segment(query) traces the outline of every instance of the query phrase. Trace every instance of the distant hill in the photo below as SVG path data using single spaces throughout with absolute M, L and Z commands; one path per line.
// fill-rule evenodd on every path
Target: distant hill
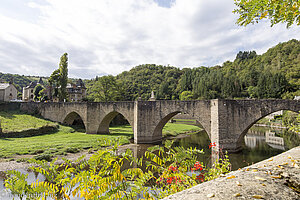
M 41 77 L 43 81 L 47 86 L 49 77 L 37 76 L 27 76 L 15 74 L 3 73 L 0 72 L 0 82 L 10 82 L 12 78 L 14 83 L 14 84 L 16 87 L 18 91 L 18 92 L 22 93 L 22 89 L 30 84 L 30 82 L 36 81 L 40 81 L 39 80 Z M 69 81 L 74 83 L 79 79 L 70 78 Z
M 18 92 L 22 92 L 22 88 L 27 86 L 32 80 L 33 82 L 33 79 L 29 77 L 25 76 L 23 76 L 15 74 L 9 74 L 1 73 L 0 71 L 0 81 L 3 82 L 9 82 L 13 79 L 14 84 L 16 87 L 18 91 Z
M 119 100 L 134 100 L 140 97 L 143 99 L 150 99 L 151 91 L 155 91 L 156 99 L 203 99 L 226 98 L 292 98 L 296 95 L 300 97 L 300 41 L 294 39 L 287 42 L 281 43 L 271 48 L 265 53 L 261 55 L 257 55 L 255 51 L 243 51 L 238 52 L 235 61 L 226 61 L 221 66 L 189 68 L 180 69 L 175 67 L 148 64 L 137 66 L 116 76 L 105 76 L 94 79 L 87 82 L 89 99 L 98 101 Z M 106 88 L 106 93 L 102 92 Z

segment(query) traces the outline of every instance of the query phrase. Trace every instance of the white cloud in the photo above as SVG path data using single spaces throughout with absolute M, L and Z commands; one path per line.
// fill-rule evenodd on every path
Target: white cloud
M 47 76 L 57 67 L 61 55 L 66 51 L 69 55 L 69 74 L 74 77 L 91 78 L 97 75 L 106 74 L 116 74 L 129 69 L 139 64 L 152 63 L 182 67 L 212 66 L 234 58 L 238 50 L 257 50 L 258 53 L 262 53 L 270 47 L 293 38 L 299 39 L 299 27 L 287 29 L 283 24 L 270 28 L 268 23 L 263 23 L 245 28 L 235 25 L 236 16 L 231 12 L 234 8 L 233 0 L 176 0 L 170 8 L 160 6 L 152 0 L 63 0 L 48 0 L 45 5 L 36 0 L 25 4 L 32 9 L 36 9 L 40 14 L 34 23 L 29 21 L 11 18 L 0 14 L 0 50 L 0 70 L 6 72 L 33 74 Z

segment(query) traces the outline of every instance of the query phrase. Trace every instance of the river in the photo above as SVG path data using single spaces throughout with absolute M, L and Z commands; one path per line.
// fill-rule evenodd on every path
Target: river
M 253 126 L 248 132 L 244 138 L 244 143 L 241 151 L 237 153 L 233 153 L 229 154 L 229 159 L 232 165 L 232 170 L 244 167 L 260 161 L 276 155 L 281 153 L 294 147 L 300 145 L 300 140 L 298 135 L 292 132 L 289 132 L 285 129 L 279 129 L 264 127 Z M 178 146 L 189 147 L 196 147 L 199 149 L 204 149 L 205 154 L 198 158 L 207 165 L 211 165 L 211 152 L 209 148 L 210 141 L 206 132 L 201 130 L 200 132 L 180 138 L 174 140 L 174 145 Z M 0 177 L 0 199 L 9 200 L 14 198 L 5 190 L 3 177 Z M 139 156 L 143 155 L 145 151 L 150 145 L 134 145 L 135 151 L 135 155 Z M 28 181 L 31 182 L 35 181 L 36 179 L 43 180 L 41 176 L 32 172 L 28 172 L 24 170 L 19 170 L 28 174 Z

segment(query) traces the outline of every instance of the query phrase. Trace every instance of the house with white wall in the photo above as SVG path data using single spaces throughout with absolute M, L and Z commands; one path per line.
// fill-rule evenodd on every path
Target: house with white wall
M 9 101 L 17 99 L 17 94 L 18 92 L 16 88 L 13 84 L 7 83 L 0 83 L 0 101 Z

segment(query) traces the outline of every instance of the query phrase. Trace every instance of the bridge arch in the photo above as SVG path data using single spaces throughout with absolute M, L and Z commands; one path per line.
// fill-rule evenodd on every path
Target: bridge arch
M 200 120 L 200 119 L 194 117 L 188 113 L 181 111 L 177 110 L 177 111 L 172 112 L 168 114 L 167 114 L 163 117 L 161 119 L 157 124 L 154 129 L 153 135 L 155 138 L 161 136 L 162 136 L 162 130 L 164 126 L 165 126 L 167 122 L 175 116 L 181 113 L 183 113 L 191 117 L 191 119 L 195 119 L 197 123 L 199 123 L 208 135 L 209 139 L 210 137 L 210 135 L 208 131 L 206 130 L 205 129 L 203 125 Z
M 109 126 L 112 120 L 119 114 L 120 114 L 127 120 L 131 127 L 133 127 L 133 122 L 123 114 L 121 112 L 117 111 L 113 110 L 115 111 L 112 111 L 105 115 L 101 121 L 98 127 L 97 134 L 105 134 L 109 133 Z
M 85 123 L 83 118 L 82 117 L 78 112 L 74 111 L 73 111 L 69 113 L 64 117 L 63 116 L 63 120 L 62 122 L 66 124 L 71 125 L 81 124 L 83 125 L 85 130 L 86 130 L 86 123 Z
M 250 128 L 260 120 L 265 117 L 271 114 L 282 110 L 287 111 L 291 111 L 296 113 L 300 113 L 300 111 L 292 108 L 291 109 L 287 108 L 276 108 L 278 109 L 273 109 L 262 114 L 260 113 L 256 113 L 256 115 L 252 116 L 254 117 L 250 119 L 244 129 L 238 137 L 237 142 L 237 146 L 241 146 L 244 140 L 244 137 L 247 133 Z

